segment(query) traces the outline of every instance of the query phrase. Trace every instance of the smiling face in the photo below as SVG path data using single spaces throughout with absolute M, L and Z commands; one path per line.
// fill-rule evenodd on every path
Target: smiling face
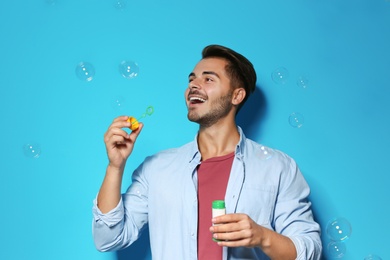
M 225 69 L 227 62 L 225 59 L 217 58 L 207 58 L 201 60 L 195 67 L 189 76 L 189 85 L 185 92 L 185 97 L 188 110 L 188 114 L 187 116 L 190 121 L 199 123 L 202 126 L 210 126 L 227 116 L 233 107 L 232 99 L 233 95 L 233 90 L 230 84 L 230 80 Z

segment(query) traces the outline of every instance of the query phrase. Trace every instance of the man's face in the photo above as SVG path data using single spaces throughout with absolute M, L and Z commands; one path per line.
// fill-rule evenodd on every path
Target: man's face
M 209 126 L 215 123 L 228 114 L 232 108 L 232 89 L 230 85 L 230 80 L 225 70 L 225 66 L 227 65 L 227 61 L 220 58 L 207 58 L 201 60 L 195 67 L 189 76 L 189 85 L 185 92 L 186 104 L 188 108 L 188 114 L 187 116 L 190 121 L 196 122 L 203 126 Z

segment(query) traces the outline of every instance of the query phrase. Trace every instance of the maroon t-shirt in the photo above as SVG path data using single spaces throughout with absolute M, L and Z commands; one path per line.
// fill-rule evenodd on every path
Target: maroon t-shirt
M 212 233 L 208 230 L 212 224 L 211 220 L 212 218 L 212 201 L 217 200 L 224 200 L 228 181 L 234 156 L 234 152 L 224 156 L 211 158 L 204 161 L 198 166 L 198 242 L 198 260 L 218 260 L 222 259 L 222 247 L 218 246 L 216 242 L 212 240 Z

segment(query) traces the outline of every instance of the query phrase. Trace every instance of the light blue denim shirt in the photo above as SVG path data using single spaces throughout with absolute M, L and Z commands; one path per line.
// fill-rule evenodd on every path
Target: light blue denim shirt
M 117 250 L 125 247 L 136 241 L 147 224 L 149 225 L 150 239 L 152 256 L 154 260 L 178 259 L 183 260 L 197 260 L 197 220 L 198 216 L 197 187 L 197 167 L 201 162 L 201 157 L 196 140 L 178 148 L 163 151 L 147 158 L 134 172 L 132 178 L 132 183 L 121 199 L 116 208 L 105 214 L 98 209 L 95 198 L 93 208 L 93 235 L 95 244 L 98 250 L 103 251 Z M 297 259 L 320 259 L 322 248 L 320 237 L 320 227 L 313 219 L 311 208 L 311 203 L 307 200 L 310 190 L 294 160 L 282 152 L 262 146 L 246 138 L 239 127 L 240 140 L 236 148 L 235 155 L 226 192 L 225 199 L 227 213 L 244 213 L 250 216 L 255 222 L 290 238 L 293 242 L 297 251 Z M 260 248 L 227 248 L 223 247 L 223 260 L 248 259 L 269 259 Z M 264 156 L 264 151 L 268 152 L 268 157 Z

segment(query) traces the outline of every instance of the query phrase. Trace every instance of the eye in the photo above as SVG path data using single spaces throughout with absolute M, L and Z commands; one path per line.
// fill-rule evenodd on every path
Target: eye
M 210 82 L 214 81 L 211 77 L 207 77 L 206 80 L 206 82 Z
M 189 78 L 189 83 L 193 81 L 193 78 Z

